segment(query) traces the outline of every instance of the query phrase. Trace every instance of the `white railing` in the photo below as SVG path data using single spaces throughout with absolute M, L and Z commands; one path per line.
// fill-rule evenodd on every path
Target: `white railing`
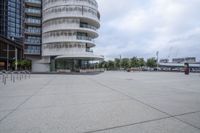
M 86 28 L 91 29 L 96 31 L 98 29 L 96 27 L 88 24 L 80 24 L 80 28 Z
M 82 36 L 77 36 L 77 40 L 83 40 L 90 41 L 94 43 L 95 42 L 93 38 L 92 37 Z
M 84 36 L 53 36 L 55 37 L 51 36 L 53 37 L 43 37 L 43 42 L 42 40 L 43 44 L 47 43 L 60 42 L 85 42 L 95 44 L 95 40 L 93 38 Z
M 93 1 L 92 3 L 92 0 L 90 2 L 87 0 L 82 1 L 84 0 L 75 0 L 77 1 L 71 0 L 55 0 L 52 2 L 51 0 L 51 2 L 47 0 L 43 0 L 43 6 L 44 10 L 48 8 L 55 7 L 53 6 L 66 5 L 81 5 L 90 7 L 96 9 L 98 9 L 98 4 L 95 2 Z
M 65 7 L 69 10 L 62 10 L 62 6 L 57 9 L 48 9 L 45 11 L 43 11 L 43 22 L 45 22 L 45 21 L 57 18 L 62 18 L 60 17 L 64 18 L 73 17 L 84 18 L 88 18 L 94 20 L 98 23 L 99 23 L 100 19 L 98 17 L 98 12 L 95 10 L 90 10 L 90 8 L 84 10 L 84 9 L 80 11 L 81 10 L 70 10 L 71 8 L 68 9 L 68 7 Z M 75 7 L 72 9 L 76 9 Z

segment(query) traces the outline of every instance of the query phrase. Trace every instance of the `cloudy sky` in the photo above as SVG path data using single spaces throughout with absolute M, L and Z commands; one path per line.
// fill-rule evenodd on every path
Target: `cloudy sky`
M 99 5 L 99 9 L 101 14 L 101 28 L 99 31 L 100 37 L 96 40 L 97 46 L 94 50 L 99 54 L 104 54 L 108 60 L 122 55 L 122 57 L 132 57 L 134 56 L 147 58 L 149 57 L 153 57 L 156 55 L 156 51 L 159 51 L 160 58 L 167 58 L 178 57 L 193 56 L 198 57 L 198 62 L 200 59 L 200 0 L 97 0 Z

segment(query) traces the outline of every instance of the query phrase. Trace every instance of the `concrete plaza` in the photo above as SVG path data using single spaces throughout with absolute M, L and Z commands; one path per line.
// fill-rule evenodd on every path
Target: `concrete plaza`
M 8 83 L 6 86 L 0 85 L 0 133 L 94 133 L 178 133 L 200 133 L 200 74 L 193 74 L 186 76 L 182 73 L 139 72 L 132 73 L 122 72 L 107 72 L 97 75 L 32 75 L 30 79 L 22 80 L 15 83 Z

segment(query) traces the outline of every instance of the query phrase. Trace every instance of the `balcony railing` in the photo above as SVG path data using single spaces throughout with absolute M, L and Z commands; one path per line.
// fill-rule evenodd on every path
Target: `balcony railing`
M 66 4 L 66 3 L 69 4 L 74 3 L 74 0 L 63 0 L 48 2 L 47 0 L 43 0 L 43 7 L 46 8 L 47 8 L 53 4 L 55 3 L 53 2 L 62 2 Z M 90 2 L 87 0 L 80 0 L 82 1 L 77 1 L 75 2 L 79 5 L 82 5 L 93 6 L 93 8 L 98 8 L 98 3 L 97 5 L 96 1 L 92 1 L 92 4 L 90 0 Z
M 93 50 L 87 49 L 86 48 L 86 52 L 93 53 Z
M 96 31 L 98 29 L 94 26 L 93 26 L 86 24 L 80 24 L 80 27 L 83 28 L 88 28 Z
M 41 10 L 34 9 L 29 8 L 25 9 L 26 14 L 27 13 L 36 14 L 40 15 L 41 14 Z
M 41 0 L 25 0 L 25 2 L 27 2 L 37 4 L 41 4 Z
M 41 43 L 41 41 L 39 40 L 29 39 L 25 39 L 25 43 L 28 44 L 35 44 L 40 45 Z
M 77 40 L 83 40 L 90 41 L 94 42 L 94 39 L 92 37 L 82 36 L 77 36 Z
M 41 21 L 39 20 L 30 19 L 26 19 L 25 22 L 26 23 L 28 23 L 40 25 L 41 23 Z
M 36 55 L 40 55 L 40 50 L 35 50 L 25 49 L 24 52 L 24 54 L 31 54 Z
M 40 34 L 41 34 L 41 30 L 36 30 L 30 29 L 26 29 L 25 32 L 27 33 Z
M 78 6 L 68 5 L 69 6 L 64 5 L 62 6 L 58 6 L 54 8 L 50 8 L 44 11 L 43 14 L 44 21 L 58 17 L 76 16 L 80 16 L 87 17 L 94 19 L 98 21 L 100 20 L 100 15 L 97 10 L 94 9 L 89 7 Z

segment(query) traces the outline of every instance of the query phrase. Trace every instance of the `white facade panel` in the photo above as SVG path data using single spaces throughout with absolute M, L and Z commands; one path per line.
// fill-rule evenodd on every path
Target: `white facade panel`
M 98 37 L 97 29 L 101 26 L 99 22 L 100 18 L 97 2 L 94 0 L 58 0 L 54 1 L 48 0 L 43 0 L 43 29 L 42 42 L 43 46 L 42 51 L 42 55 L 52 57 L 58 56 L 77 55 L 91 55 L 91 57 L 94 57 L 91 48 L 95 46 L 95 42 L 94 39 Z

